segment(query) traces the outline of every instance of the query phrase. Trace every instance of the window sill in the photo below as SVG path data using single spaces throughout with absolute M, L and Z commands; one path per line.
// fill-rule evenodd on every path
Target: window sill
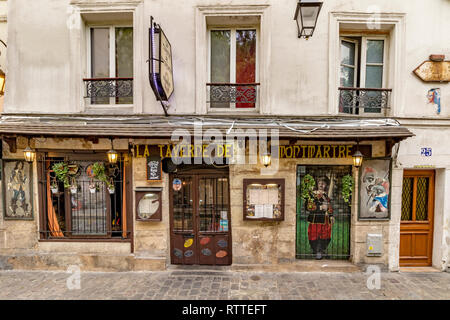
M 110 115 L 121 114 L 135 114 L 134 105 L 126 104 L 122 104 L 124 105 L 88 105 L 85 110 L 85 113 L 90 114 L 106 114 Z
M 124 239 L 118 238 L 117 239 L 111 238 L 76 238 L 78 239 L 72 238 L 62 238 L 56 239 L 58 238 L 55 238 L 51 239 L 39 239 L 38 242 L 130 242 L 131 244 L 131 239 Z

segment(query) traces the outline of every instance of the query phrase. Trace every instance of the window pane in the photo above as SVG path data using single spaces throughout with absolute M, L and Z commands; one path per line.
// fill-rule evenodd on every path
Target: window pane
M 411 221 L 412 219 L 412 214 L 413 192 L 413 178 L 405 178 L 407 177 L 403 178 L 402 200 L 402 207 L 401 220 L 404 221 Z
M 367 63 L 383 63 L 384 44 L 384 40 L 368 40 L 367 43 Z
M 236 30 L 236 83 L 254 83 L 256 80 L 256 30 Z M 236 104 L 236 108 L 254 108 L 256 103 L 243 103 L 246 101 L 253 101 L 256 94 L 256 89 L 253 87 L 237 87 L 237 102 L 242 101 L 242 102 Z
M 340 86 L 345 87 L 355 87 L 354 78 L 355 80 L 354 74 L 355 70 L 351 67 L 341 66 Z
M 344 64 L 351 65 L 355 65 L 355 54 L 356 44 L 351 42 L 343 41 L 341 41 L 341 63 Z
M 211 33 L 211 82 L 216 83 L 230 83 L 230 57 L 231 35 L 231 30 L 212 30 Z M 211 108 L 229 108 L 229 103 L 211 103 Z
M 429 178 L 423 177 L 418 177 L 417 179 L 417 183 L 416 206 L 416 221 L 427 221 L 428 219 L 428 200 L 429 182 Z
M 367 66 L 366 71 L 366 78 L 365 87 L 368 88 L 382 88 L 383 67 L 381 66 Z
M 115 28 L 116 44 L 116 48 L 115 52 L 116 60 L 116 77 L 125 78 L 133 78 L 133 28 L 129 27 L 124 28 Z M 133 104 L 133 98 L 131 97 L 116 98 L 116 103 L 121 104 Z M 127 81 L 122 84 L 127 86 L 132 85 L 132 81 Z
M 110 48 L 109 43 L 109 28 L 91 28 L 91 78 L 110 78 L 110 56 L 109 52 Z M 109 104 L 109 97 L 103 98 L 92 98 L 91 101 L 92 104 Z M 99 85 L 104 85 L 103 83 L 99 83 Z
M 230 34 L 231 34 L 229 30 L 218 30 L 216 31 L 211 31 L 211 82 L 230 83 L 230 45 L 231 41 Z
M 302 7 L 301 10 L 300 14 L 302 15 L 302 20 L 304 28 L 305 27 L 314 27 L 318 14 L 319 8 L 317 7 Z

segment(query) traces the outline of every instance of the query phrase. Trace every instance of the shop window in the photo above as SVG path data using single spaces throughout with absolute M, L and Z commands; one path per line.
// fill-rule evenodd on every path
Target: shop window
M 386 77 L 386 64 L 387 49 L 385 37 L 371 37 L 362 36 L 358 37 L 341 37 L 340 42 L 340 98 L 339 111 L 344 113 L 357 114 L 371 113 L 370 114 L 382 113 L 385 108 L 388 108 L 388 100 L 390 89 L 385 89 Z
M 128 238 L 130 233 L 127 227 L 126 209 L 127 205 L 127 185 L 124 162 L 120 161 L 115 164 L 109 164 L 106 160 L 106 154 L 98 157 L 84 157 L 80 155 L 45 155 L 39 158 L 39 196 L 41 200 L 41 223 L 40 227 L 41 239 L 63 239 L 72 238 L 76 239 L 91 238 L 107 239 L 112 238 L 117 238 L 121 239 Z
M 220 28 L 211 27 L 209 31 L 209 78 L 210 82 L 207 85 L 208 89 L 209 105 L 211 110 L 241 109 L 249 109 L 253 110 L 257 107 L 258 87 L 257 77 L 258 39 L 259 36 L 257 27 L 233 28 L 228 27 Z
M 133 27 L 127 26 L 97 26 L 88 28 L 88 63 L 89 77 L 84 80 L 86 91 L 86 96 L 89 100 L 91 105 L 128 105 L 133 104 Z

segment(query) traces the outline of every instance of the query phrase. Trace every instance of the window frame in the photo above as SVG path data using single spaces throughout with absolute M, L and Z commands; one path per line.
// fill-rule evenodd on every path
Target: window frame
M 93 78 L 92 73 L 92 54 L 91 31 L 93 29 L 102 29 L 109 28 L 109 78 L 116 78 L 116 34 L 115 32 L 116 28 L 133 28 L 133 98 L 133 103 L 129 104 L 119 104 L 115 102 L 116 97 L 109 97 L 109 104 L 95 104 L 91 103 L 91 99 L 87 98 L 86 104 L 91 108 L 131 108 L 134 106 L 135 96 L 134 94 L 135 90 L 134 80 L 135 78 L 134 66 L 135 62 L 135 43 L 135 31 L 133 23 L 116 23 L 112 24 L 90 24 L 86 26 L 86 62 L 87 78 Z
M 230 78 L 229 83 L 236 83 L 236 32 L 239 30 L 256 30 L 256 41 L 255 64 L 255 83 L 259 83 L 260 75 L 259 67 L 260 57 L 260 29 L 258 25 L 245 25 L 247 26 L 235 25 L 230 26 L 216 25 L 212 24 L 207 26 L 207 76 L 208 82 L 212 82 L 211 79 L 211 31 L 230 30 L 230 37 L 231 41 L 230 46 Z M 260 98 L 260 91 L 257 85 L 256 87 L 256 100 L 254 108 L 236 108 L 236 103 L 229 103 L 230 107 L 226 108 L 215 108 L 211 107 L 211 103 L 207 103 L 207 109 L 208 113 L 236 112 L 236 111 L 244 113 L 252 113 L 259 112 Z
M 39 241 L 81 242 L 85 241 L 92 242 L 129 242 L 133 240 L 132 191 L 132 166 L 129 156 L 125 155 L 122 160 L 122 184 L 125 176 L 125 193 L 126 195 L 125 212 L 122 210 L 120 217 L 122 221 L 121 236 L 113 237 L 111 226 L 106 226 L 107 235 L 91 234 L 72 235 L 72 230 L 66 230 L 63 237 L 54 237 L 50 236 L 50 230 L 48 225 L 47 208 L 47 192 L 46 180 L 47 180 L 45 164 L 44 160 L 59 158 L 63 158 L 63 161 L 78 161 L 107 162 L 106 151 L 100 151 L 94 154 L 81 151 L 77 152 L 72 152 L 68 150 L 39 150 L 37 157 L 38 198 L 39 202 Z M 71 219 L 70 200 L 70 190 L 64 187 L 64 201 L 66 206 L 64 209 L 64 215 L 65 219 Z M 112 211 L 111 201 L 106 201 L 105 204 L 109 212 L 106 212 L 106 219 L 111 218 Z M 121 194 L 122 204 L 123 207 L 123 194 Z M 126 231 L 126 237 L 122 236 Z M 105 192 L 108 193 L 105 185 Z
M 367 42 L 371 40 L 383 40 L 384 46 L 383 45 L 382 82 L 382 89 L 387 87 L 388 80 L 387 77 L 389 73 L 389 63 L 388 59 L 389 55 L 389 43 L 390 39 L 388 34 L 376 35 L 365 33 L 340 33 L 339 40 L 339 68 L 338 72 L 339 78 L 339 87 L 340 85 L 340 80 L 341 70 L 340 70 L 342 58 L 341 51 L 342 41 L 352 42 L 356 44 L 355 57 L 355 88 L 366 88 L 366 72 L 368 64 L 367 61 Z M 365 108 L 359 108 L 359 114 L 354 113 L 338 112 L 339 115 L 345 114 L 349 115 L 366 116 L 382 116 L 387 112 L 382 110 L 376 113 L 372 112 L 364 112 Z M 382 65 L 378 63 L 369 63 L 369 65 Z M 360 41 L 353 39 L 357 37 L 361 39 Z M 359 85 L 357 80 L 359 75 Z M 351 111 L 356 112 L 355 108 Z

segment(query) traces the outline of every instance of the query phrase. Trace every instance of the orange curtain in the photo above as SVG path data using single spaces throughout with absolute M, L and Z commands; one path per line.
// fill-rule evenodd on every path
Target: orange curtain
M 57 219 L 56 216 L 55 210 L 53 206 L 51 193 L 50 186 L 50 174 L 48 171 L 47 176 L 47 206 L 48 224 L 50 231 L 51 236 L 56 237 L 64 237 L 63 233 L 62 233 Z
M 126 196 L 126 161 L 124 158 L 123 167 L 123 198 L 122 217 L 122 227 L 123 231 L 122 236 L 123 238 L 127 238 L 127 215 Z

